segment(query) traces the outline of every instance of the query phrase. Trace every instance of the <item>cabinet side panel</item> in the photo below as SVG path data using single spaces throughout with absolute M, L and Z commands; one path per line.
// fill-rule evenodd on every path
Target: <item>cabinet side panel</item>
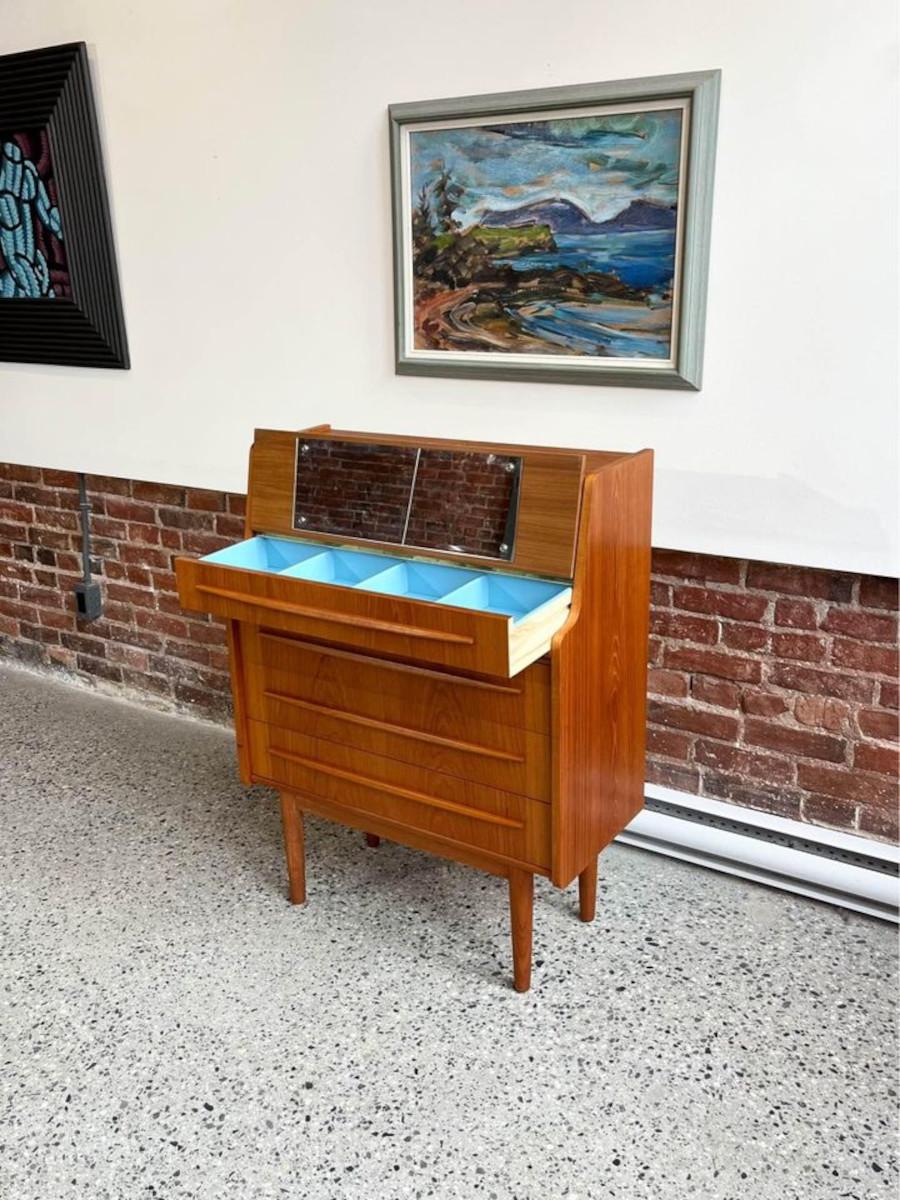
M 570 619 L 553 642 L 554 817 L 553 822 L 553 882 L 564 887 L 582 871 L 642 807 L 644 790 L 647 659 L 649 624 L 650 550 L 653 452 L 644 451 L 588 474 L 585 481 L 576 566 L 575 596 Z

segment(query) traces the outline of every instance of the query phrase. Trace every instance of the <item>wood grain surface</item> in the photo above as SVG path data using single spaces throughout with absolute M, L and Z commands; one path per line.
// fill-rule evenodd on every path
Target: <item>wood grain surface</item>
M 594 472 L 586 477 L 572 613 L 553 643 L 554 841 L 553 882 L 566 887 L 626 825 L 643 805 L 649 607 L 652 452 L 644 451 Z

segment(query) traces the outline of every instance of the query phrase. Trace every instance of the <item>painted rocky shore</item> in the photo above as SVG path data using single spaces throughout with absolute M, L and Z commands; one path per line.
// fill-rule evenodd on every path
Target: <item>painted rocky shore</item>
M 413 215 L 413 261 L 415 292 L 415 343 L 417 349 L 537 354 L 581 354 L 608 357 L 640 353 L 661 356 L 667 354 L 671 313 L 671 273 L 676 221 L 675 208 L 651 201 L 632 200 L 614 218 L 596 223 L 570 199 L 553 198 L 505 210 L 481 212 L 477 222 L 464 228 L 454 219 L 464 193 L 446 171 L 428 189 L 422 188 Z M 606 262 L 624 265 L 625 269 L 601 269 Z

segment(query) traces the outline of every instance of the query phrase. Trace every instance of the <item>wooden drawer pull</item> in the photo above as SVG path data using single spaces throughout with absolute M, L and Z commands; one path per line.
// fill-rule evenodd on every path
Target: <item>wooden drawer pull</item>
M 265 690 L 264 695 L 268 698 L 290 704 L 305 710 L 322 714 L 328 717 L 449 748 L 467 753 L 515 763 L 524 763 L 525 757 L 488 747 L 409 728 L 297 698 L 281 692 Z
M 524 821 L 512 819 L 457 803 L 443 800 L 415 790 L 388 784 L 370 777 L 319 762 L 271 745 L 268 752 L 275 758 L 292 762 L 317 772 L 390 795 L 400 796 L 431 807 L 442 809 L 461 816 L 512 829 L 524 829 Z
M 432 678 L 442 683 L 448 683 L 513 696 L 522 696 L 523 689 L 513 684 L 499 684 L 411 664 L 395 662 L 388 659 L 378 659 L 377 664 L 379 668 Z M 260 630 L 260 639 L 308 651 L 312 650 L 317 654 L 359 662 L 370 667 L 374 661 L 371 657 L 354 653 L 350 651 L 322 645 L 311 646 L 300 639 L 264 628 Z
M 382 621 L 353 614 L 346 614 L 299 605 L 282 600 L 250 595 L 230 589 L 197 583 L 196 588 L 198 592 L 253 606 L 337 624 L 349 625 L 358 628 L 424 640 L 463 645 L 475 645 L 473 637 Z

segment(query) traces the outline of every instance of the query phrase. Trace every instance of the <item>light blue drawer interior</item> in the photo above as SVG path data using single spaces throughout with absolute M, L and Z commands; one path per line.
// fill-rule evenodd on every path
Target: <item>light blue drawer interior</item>
M 564 584 L 499 572 L 485 572 L 438 563 L 425 563 L 352 549 L 334 549 L 323 545 L 263 536 L 257 536 L 206 556 L 202 561 L 213 564 L 275 573 L 287 577 L 360 589 L 404 598 L 441 603 L 479 611 L 507 615 L 515 622 L 532 615 L 545 605 L 567 593 L 571 597 L 571 588 Z
M 402 562 L 389 567 L 377 576 L 366 581 L 366 590 L 436 602 L 440 601 L 477 577 L 477 573 L 465 569 L 435 564 Z
M 559 585 L 537 579 L 495 574 L 478 575 L 445 598 L 445 602 L 480 611 L 507 614 L 518 620 L 535 611 L 566 589 Z
M 320 552 L 287 569 L 283 574 L 316 582 L 339 584 L 346 587 L 355 587 L 385 571 L 385 558 L 371 554 L 332 550 L 320 547 Z
M 322 553 L 321 545 L 314 545 L 262 536 L 257 536 L 207 556 L 203 561 L 244 568 L 279 573 Z

